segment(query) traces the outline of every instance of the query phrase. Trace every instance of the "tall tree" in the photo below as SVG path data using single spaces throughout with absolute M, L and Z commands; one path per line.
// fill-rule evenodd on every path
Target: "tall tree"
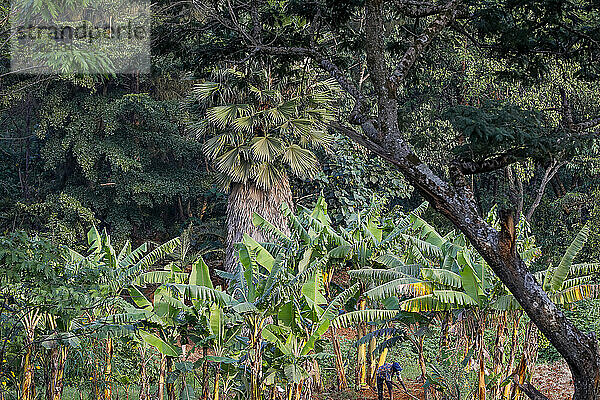
M 367 0 L 363 2 L 251 2 L 207 2 L 200 5 L 204 15 L 212 15 L 215 22 L 230 35 L 228 41 L 244 58 L 262 56 L 309 59 L 339 82 L 351 104 L 344 120 L 333 123 L 333 127 L 392 163 L 421 194 L 465 235 L 515 297 L 532 320 L 566 360 L 572 372 L 575 388 L 574 399 L 594 399 L 600 397 L 600 358 L 596 338 L 578 330 L 549 298 L 516 251 L 514 210 L 501 210 L 501 230 L 496 230 L 481 215 L 467 176 L 497 170 L 534 155 L 540 158 L 570 157 L 571 145 L 593 135 L 591 129 L 599 123 L 599 119 L 573 122 L 570 110 L 565 108 L 563 125 L 547 124 L 544 138 L 537 135 L 510 135 L 484 118 L 478 121 L 479 130 L 472 129 L 464 133 L 488 133 L 496 139 L 479 154 L 463 154 L 447 160 L 442 171 L 437 173 L 415 153 L 413 146 L 406 138 L 400 117 L 410 112 L 411 104 L 419 101 L 419 71 L 428 70 L 426 62 L 443 60 L 452 48 L 439 43 L 436 38 L 464 38 L 503 61 L 497 72 L 513 79 L 531 81 L 544 76 L 544 64 L 551 59 L 568 58 L 581 75 L 596 80 L 598 67 L 594 61 L 598 53 L 598 17 L 592 2 L 546 1 L 520 2 L 505 1 L 487 2 L 428 2 Z M 519 113 L 507 121 L 518 127 L 520 121 L 528 119 L 527 113 Z M 485 135 L 469 135 L 466 140 L 474 142 Z
M 332 140 L 326 129 L 334 117 L 331 107 L 336 84 L 333 80 L 318 81 L 313 72 L 300 69 L 291 69 L 285 79 L 274 74 L 269 69 L 252 63 L 238 68 L 216 69 L 210 79 L 194 86 L 194 97 L 199 103 L 199 119 L 190 126 L 199 139 L 204 139 L 204 151 L 220 174 L 222 184 L 229 192 L 227 211 L 226 270 L 233 272 L 236 267 L 235 244 L 240 242 L 244 233 L 250 234 L 262 241 L 269 240 L 251 223 L 254 212 L 263 215 L 285 232 L 289 232 L 280 210 L 283 203 L 293 207 L 292 195 L 287 170 L 302 178 L 312 178 L 318 171 L 319 163 L 311 149 L 328 148 Z

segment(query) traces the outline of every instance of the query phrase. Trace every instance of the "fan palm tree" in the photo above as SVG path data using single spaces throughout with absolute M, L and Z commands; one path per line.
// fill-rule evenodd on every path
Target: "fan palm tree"
M 242 68 L 216 69 L 209 80 L 198 84 L 193 89 L 193 98 L 196 102 L 196 119 L 189 126 L 198 139 L 204 140 L 205 155 L 213 164 L 220 177 L 220 182 L 229 193 L 227 212 L 227 231 L 225 269 L 233 273 L 236 268 L 234 244 L 241 242 L 244 232 L 262 242 L 270 239 L 252 224 L 253 213 L 261 214 L 284 232 L 289 233 L 285 220 L 280 211 L 283 203 L 293 208 L 288 172 L 304 179 L 313 178 L 318 172 L 319 163 L 313 149 L 329 149 L 333 139 L 326 130 L 333 117 L 332 107 L 336 86 L 333 80 L 320 81 L 308 70 L 293 70 L 283 79 L 274 79 L 268 70 L 249 64 Z

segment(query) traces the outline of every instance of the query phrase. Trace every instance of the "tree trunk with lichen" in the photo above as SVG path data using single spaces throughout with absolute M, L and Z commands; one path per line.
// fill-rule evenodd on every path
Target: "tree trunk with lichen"
M 234 272 L 237 264 L 237 257 L 234 245 L 241 242 L 244 232 L 259 242 L 271 239 L 265 231 L 255 226 L 252 222 L 254 213 L 261 215 L 285 234 L 289 234 L 286 220 L 281 212 L 281 207 L 284 202 L 293 209 L 292 195 L 288 177 L 284 174 L 283 178 L 269 190 L 260 190 L 252 181 L 245 184 L 232 183 L 230 189 L 227 208 L 227 228 L 225 269 L 230 272 Z

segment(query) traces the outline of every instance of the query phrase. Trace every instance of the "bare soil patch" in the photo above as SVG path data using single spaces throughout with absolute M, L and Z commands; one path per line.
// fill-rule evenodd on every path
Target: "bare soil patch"
M 531 381 L 534 386 L 550 400 L 571 400 L 574 390 L 572 376 L 566 362 L 562 361 L 557 361 L 557 362 L 546 364 L 539 364 L 535 367 Z

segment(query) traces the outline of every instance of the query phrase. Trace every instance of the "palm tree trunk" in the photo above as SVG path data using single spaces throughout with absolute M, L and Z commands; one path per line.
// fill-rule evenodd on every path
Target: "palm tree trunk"
M 52 348 L 48 356 L 47 368 L 46 393 L 46 400 L 60 400 L 62 396 L 63 384 L 64 368 L 68 351 L 67 346 L 56 346 L 58 347 Z
M 104 396 L 104 400 L 111 400 L 112 394 L 112 384 L 111 380 L 112 370 L 113 343 L 112 339 L 108 337 L 106 344 L 106 359 L 104 377 L 105 381 Z
M 230 272 L 235 272 L 237 263 L 237 257 L 234 245 L 241 242 L 244 232 L 260 242 L 270 239 L 266 233 L 253 225 L 252 220 L 254 213 L 261 215 L 283 232 L 289 235 L 289 230 L 285 219 L 280 211 L 282 203 L 286 203 L 291 209 L 293 206 L 292 195 L 288 177 L 284 174 L 280 182 L 267 191 L 257 188 L 255 184 L 251 182 L 245 184 L 231 183 L 227 209 L 227 229 L 226 250 L 225 269 Z
M 140 345 L 139 348 L 141 362 L 140 365 L 140 400 L 149 400 L 149 379 L 147 370 L 146 349 L 145 345 Z
M 220 363 L 217 363 L 216 368 L 213 396 L 213 400 L 219 400 L 220 376 L 221 372 Z
M 356 381 L 358 389 L 366 386 L 366 344 L 359 344 L 357 352 Z M 366 327 L 364 323 L 359 323 L 358 328 L 358 339 L 362 338 L 366 333 Z M 365 310 L 366 306 L 366 298 L 363 297 L 360 301 L 359 310 Z
M 348 385 L 345 370 L 343 359 L 339 342 L 337 335 L 336 329 L 333 327 L 331 336 L 335 359 L 337 376 L 338 384 L 338 390 L 342 391 L 346 390 Z
M 166 380 L 167 370 L 167 356 L 162 355 L 159 370 L 158 393 L 158 400 L 164 400 L 164 396 Z

